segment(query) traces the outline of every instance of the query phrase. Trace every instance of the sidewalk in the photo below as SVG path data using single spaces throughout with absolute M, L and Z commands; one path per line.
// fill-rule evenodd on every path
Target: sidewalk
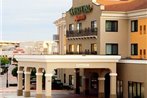
M 36 91 L 35 90 L 31 90 L 31 97 L 17 96 L 17 87 L 13 87 L 9 88 L 6 88 L 0 89 L 0 98 L 35 98 L 36 94 Z M 99 97 L 89 96 L 85 96 L 76 94 L 75 95 L 73 91 L 69 90 L 52 90 L 52 98 L 97 98 Z M 43 97 L 41 98 L 45 98 L 45 91 L 43 91 Z

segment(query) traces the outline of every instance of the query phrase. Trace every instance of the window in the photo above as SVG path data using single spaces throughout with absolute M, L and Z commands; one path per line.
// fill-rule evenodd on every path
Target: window
M 69 85 L 72 85 L 72 75 L 69 75 Z
M 112 20 L 106 20 L 106 32 L 118 32 L 118 21 Z
M 95 21 L 91 21 L 91 31 L 93 32 L 97 32 L 97 26 L 96 19 Z
M 131 44 L 131 55 L 138 55 L 138 44 Z
M 140 26 L 140 34 L 142 34 L 142 26 Z
M 91 89 L 98 89 L 98 74 L 96 73 L 92 73 L 91 76 Z
M 142 49 L 140 49 L 140 58 L 142 58 Z
M 131 23 L 131 32 L 137 32 L 138 30 L 138 20 L 132 20 Z
M 74 45 L 72 44 L 70 45 L 69 46 L 69 52 L 74 52 Z
M 139 82 L 135 82 L 129 81 L 128 84 L 128 98 L 144 98 L 144 91 L 143 93 L 144 89 L 143 84 Z
M 106 54 L 109 55 L 118 55 L 118 44 L 106 44 Z
M 97 47 L 96 43 L 92 43 L 94 44 L 91 44 L 91 52 L 92 54 L 97 52 Z
M 82 23 L 78 23 L 77 25 L 77 29 L 78 33 L 82 30 Z
M 146 58 L 146 49 L 143 50 L 144 58 Z
M 66 83 L 66 74 L 64 74 L 64 83 Z
M 77 46 L 77 51 L 78 53 L 82 52 L 82 46 L 83 45 L 79 44 Z
M 82 76 L 79 76 L 79 86 L 82 86 Z
M 74 25 L 73 24 L 69 24 L 69 31 L 74 31 Z
M 144 34 L 146 34 L 146 25 L 144 25 Z
M 117 98 L 123 98 L 123 81 L 118 80 L 117 83 Z

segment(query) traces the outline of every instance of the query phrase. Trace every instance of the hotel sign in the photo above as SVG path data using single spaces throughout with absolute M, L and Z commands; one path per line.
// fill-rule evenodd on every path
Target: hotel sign
M 92 10 L 93 9 L 91 5 L 83 5 L 83 6 L 72 8 L 69 10 L 70 15 L 74 16 L 72 15 L 78 15 L 82 13 L 90 13 Z
M 86 18 L 86 15 L 82 15 L 84 14 L 80 15 L 76 15 L 74 18 L 74 20 L 78 22 L 78 21 L 83 20 L 87 19 Z

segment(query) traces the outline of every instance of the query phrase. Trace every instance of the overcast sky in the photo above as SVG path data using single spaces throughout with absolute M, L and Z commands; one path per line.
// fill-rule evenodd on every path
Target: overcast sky
M 63 12 L 66 12 L 71 6 L 72 0 L 0 0 L 1 5 L 1 9 L 0 12 L 2 19 L 2 29 L 1 27 L 2 31 L 2 40 L 15 41 L 25 41 L 44 40 L 52 40 L 52 36 L 57 33 L 56 27 L 53 23 L 55 20 L 61 17 Z

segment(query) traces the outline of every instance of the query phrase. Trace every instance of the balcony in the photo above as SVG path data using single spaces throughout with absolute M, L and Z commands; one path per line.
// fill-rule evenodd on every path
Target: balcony
M 67 50 L 66 54 L 69 55 L 67 54 L 72 55 L 97 55 L 97 51 L 89 52 L 90 51 L 78 52 L 68 52 Z
M 81 39 L 85 38 L 83 39 L 90 38 L 97 38 L 97 28 L 92 28 L 94 29 L 88 28 L 83 29 L 85 30 L 78 30 L 80 31 L 74 30 L 76 31 L 68 31 L 66 32 L 66 36 L 68 40 L 71 39 Z
M 59 35 L 58 34 L 54 34 L 53 37 L 54 42 L 55 41 L 59 41 Z

